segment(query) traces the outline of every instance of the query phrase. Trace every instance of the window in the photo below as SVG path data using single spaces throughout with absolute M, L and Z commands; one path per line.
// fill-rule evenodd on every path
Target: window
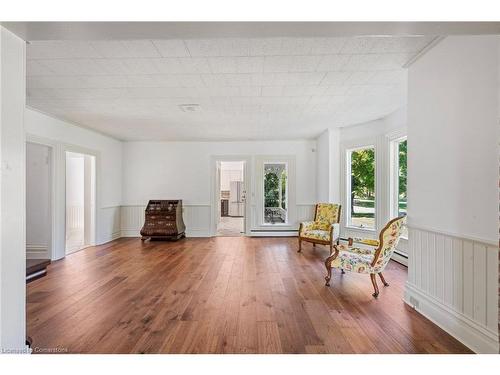
M 375 230 L 375 150 L 373 146 L 354 149 L 347 151 L 347 197 L 348 201 L 347 208 L 347 225 L 353 227 Z
M 288 221 L 288 172 L 287 163 L 264 163 L 264 224 L 286 224 Z
M 406 137 L 395 139 L 392 143 L 391 156 L 393 167 L 392 171 L 391 208 L 391 213 L 393 217 L 396 217 L 407 213 L 407 141 Z M 407 230 L 405 227 L 402 234 L 402 238 L 407 238 Z

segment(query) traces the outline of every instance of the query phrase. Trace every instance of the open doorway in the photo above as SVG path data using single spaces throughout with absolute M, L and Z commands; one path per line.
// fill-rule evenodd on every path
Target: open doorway
M 216 236 L 240 236 L 245 234 L 246 222 L 245 223 L 246 211 L 246 186 L 245 177 L 246 161 L 218 161 L 217 165 L 219 177 L 218 196 L 218 208 Z
M 96 190 L 95 185 L 96 181 L 95 174 L 95 156 L 67 151 L 66 154 L 66 225 L 65 248 L 66 254 L 70 254 L 84 248 L 95 244 L 95 194 Z
M 52 257 L 52 244 L 53 240 L 52 235 L 52 169 L 52 146 L 34 142 L 26 142 L 26 257 L 29 264 L 36 264 L 50 260 Z

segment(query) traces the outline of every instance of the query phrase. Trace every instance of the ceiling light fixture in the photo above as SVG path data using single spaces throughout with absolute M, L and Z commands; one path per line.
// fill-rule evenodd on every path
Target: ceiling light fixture
M 198 104 L 180 104 L 179 107 L 183 112 L 198 112 L 201 110 L 201 106 Z

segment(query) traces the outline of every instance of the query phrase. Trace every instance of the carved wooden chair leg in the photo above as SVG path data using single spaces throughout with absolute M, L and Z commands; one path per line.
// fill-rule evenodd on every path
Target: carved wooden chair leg
M 301 250 L 302 242 L 300 236 L 298 240 L 299 247 L 297 252 L 301 252 L 302 248 Z
M 376 279 L 376 274 L 370 274 L 370 276 L 374 289 L 374 293 L 371 295 L 376 298 L 377 298 L 379 294 L 379 291 Z
M 389 285 L 386 281 L 383 275 L 381 274 L 383 273 L 380 273 L 378 274 L 382 282 L 385 287 L 389 286 Z
M 325 278 L 326 283 L 325 284 L 326 286 L 330 286 L 330 282 L 332 273 L 331 262 L 331 257 L 328 257 L 325 261 L 325 266 L 327 270 L 327 275 Z
M 313 243 L 313 247 L 316 247 L 316 243 Z
M 345 273 L 344 269 L 341 269 L 341 274 L 345 274 Z

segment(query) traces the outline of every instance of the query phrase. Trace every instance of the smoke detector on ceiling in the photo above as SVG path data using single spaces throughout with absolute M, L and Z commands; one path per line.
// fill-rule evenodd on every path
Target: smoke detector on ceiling
M 197 112 L 201 111 L 201 106 L 198 104 L 180 104 L 179 107 L 183 112 Z

